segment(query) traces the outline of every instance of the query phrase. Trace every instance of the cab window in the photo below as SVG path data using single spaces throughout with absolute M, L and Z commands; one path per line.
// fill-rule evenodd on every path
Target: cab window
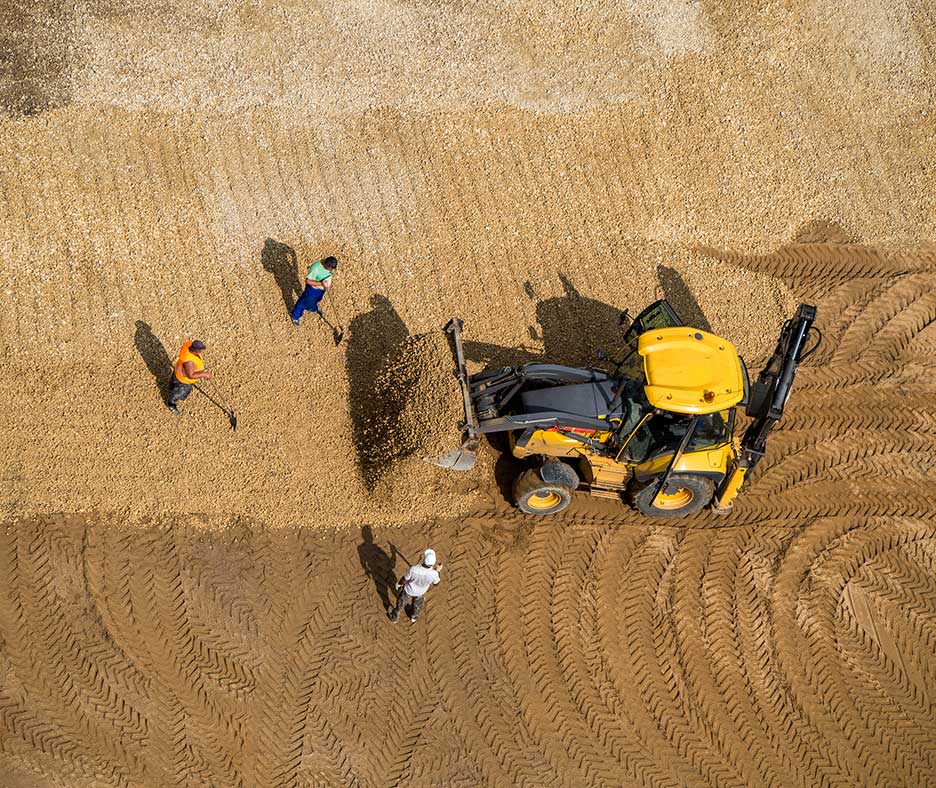
M 680 326 L 685 324 L 669 303 L 664 299 L 650 305 L 639 314 L 625 334 L 624 339 L 625 343 L 645 332 L 650 330 Z
M 639 463 L 676 452 L 691 422 L 691 417 L 675 414 L 658 412 L 642 423 L 628 442 L 625 451 L 627 458 Z M 708 449 L 728 442 L 733 419 L 733 411 L 727 410 L 723 412 L 699 416 L 696 428 L 686 447 L 685 453 Z
M 730 433 L 732 410 L 727 410 L 720 412 L 699 416 L 699 422 L 693 435 L 686 448 L 686 452 L 698 451 L 724 444 L 730 440 Z
M 621 397 L 622 419 L 617 432 L 618 441 L 622 441 L 628 437 L 643 417 L 650 412 L 651 408 L 645 397 L 642 384 L 627 377 L 621 377 L 618 384 L 623 387 Z
M 690 419 L 684 416 L 666 413 L 654 413 L 650 418 L 643 422 L 630 439 L 625 450 L 627 456 L 638 463 L 660 456 L 674 453 L 685 435 Z

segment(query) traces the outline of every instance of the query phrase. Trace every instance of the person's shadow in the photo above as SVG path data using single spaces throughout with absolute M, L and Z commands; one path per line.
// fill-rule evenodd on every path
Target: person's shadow
M 293 248 L 288 245 L 268 238 L 265 242 L 261 255 L 261 261 L 263 269 L 271 273 L 280 291 L 286 310 L 290 311 L 294 307 L 296 300 L 302 291 L 302 283 L 299 278 L 297 256 Z
M 374 542 L 372 528 L 365 525 L 361 530 L 363 540 L 358 547 L 359 560 L 366 576 L 374 582 L 375 590 L 379 597 L 384 609 L 396 603 L 396 597 L 391 598 L 391 589 L 395 587 L 396 579 L 394 573 L 397 551 L 395 546 L 391 543 L 391 554 L 389 555 Z
M 137 320 L 134 341 L 137 349 L 154 378 L 158 390 L 163 400 L 167 400 L 170 392 L 173 367 L 171 360 L 161 342 L 153 333 L 150 326 L 142 320 Z
M 538 327 L 528 326 L 529 337 L 535 342 L 542 343 L 542 351 L 527 346 L 506 347 L 469 340 L 463 341 L 467 359 L 483 364 L 486 369 L 535 362 L 545 362 L 576 367 L 590 367 L 597 363 L 597 350 L 602 349 L 614 356 L 621 351 L 623 334 L 619 323 L 620 309 L 582 294 L 568 277 L 560 273 L 559 280 L 563 289 L 563 295 L 538 301 L 533 283 L 525 282 L 524 289 L 527 297 L 536 302 L 535 310 Z

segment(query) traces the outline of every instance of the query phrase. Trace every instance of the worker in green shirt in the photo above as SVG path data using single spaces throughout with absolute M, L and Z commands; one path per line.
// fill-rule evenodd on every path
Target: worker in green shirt
M 338 268 L 338 260 L 332 255 L 312 263 L 307 272 L 305 288 L 291 312 L 291 320 L 294 325 L 299 326 L 301 315 L 308 310 L 321 315 L 318 306 L 319 302 L 331 286 L 333 273 Z

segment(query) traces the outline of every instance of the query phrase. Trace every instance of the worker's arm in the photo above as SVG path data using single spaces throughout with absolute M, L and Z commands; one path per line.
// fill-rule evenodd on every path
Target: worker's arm
M 186 361 L 183 363 L 183 367 L 186 377 L 193 379 L 212 379 L 212 373 L 206 369 L 200 370 L 195 370 L 194 362 L 190 361 Z
M 306 284 L 313 287 L 318 288 L 323 288 L 327 290 L 331 287 L 331 282 L 332 278 L 330 277 L 324 280 L 320 281 L 306 278 Z

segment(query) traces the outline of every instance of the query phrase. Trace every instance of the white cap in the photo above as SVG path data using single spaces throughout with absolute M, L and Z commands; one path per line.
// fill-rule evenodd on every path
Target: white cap
M 434 566 L 436 559 L 436 555 L 433 549 L 425 549 L 423 556 L 423 564 L 430 567 Z

